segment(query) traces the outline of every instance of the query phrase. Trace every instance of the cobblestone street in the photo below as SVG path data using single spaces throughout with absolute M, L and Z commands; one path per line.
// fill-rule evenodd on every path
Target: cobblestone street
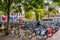
M 25 37 L 21 38 L 20 38 L 16 36 L 12 38 L 11 38 L 7 36 L 3 36 L 2 34 L 2 37 L 0 32 L 0 40 L 30 40 Z M 60 40 L 60 30 L 53 35 L 53 36 L 48 38 L 47 40 Z M 36 37 L 31 38 L 33 39 L 29 39 L 32 40 L 37 40 Z
M 55 33 L 52 37 L 47 39 L 48 40 L 60 40 L 60 29 L 59 31 Z

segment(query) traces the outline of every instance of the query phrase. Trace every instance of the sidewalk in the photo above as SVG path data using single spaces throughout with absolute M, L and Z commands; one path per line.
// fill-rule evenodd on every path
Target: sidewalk
M 55 33 L 52 37 L 47 39 L 48 40 L 60 40 L 60 28 L 59 31 Z

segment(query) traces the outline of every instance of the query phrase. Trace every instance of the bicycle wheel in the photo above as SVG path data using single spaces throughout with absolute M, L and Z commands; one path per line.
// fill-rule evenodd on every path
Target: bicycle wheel
M 15 36 L 14 31 L 11 31 L 10 35 L 9 33 L 9 37 L 14 37 Z
M 28 39 L 31 39 L 32 38 L 32 34 L 28 32 L 26 32 L 25 35 Z

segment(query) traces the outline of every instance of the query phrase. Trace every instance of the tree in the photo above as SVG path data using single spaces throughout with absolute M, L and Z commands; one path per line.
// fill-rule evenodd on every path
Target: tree
M 59 12 L 55 9 L 52 11 L 55 16 L 57 16 L 55 15 Z
M 29 10 L 29 11 L 25 13 L 25 18 L 30 19 L 31 19 L 33 15 L 32 10 Z
M 9 20 L 10 8 L 12 1 L 13 0 L 4 0 L 4 2 L 0 1 L 0 6 L 4 8 L 3 10 L 7 13 L 7 18 L 8 16 L 7 20 L 7 24 L 8 22 L 7 27 L 8 29 L 9 25 Z
M 0 16 L 1 16 L 3 12 L 1 10 L 0 12 Z
M 7 9 L 6 7 L 7 13 L 7 21 L 8 25 L 7 23 L 7 28 L 9 28 L 9 21 L 10 9 L 11 4 L 12 0 L 7 0 L 7 7 L 6 5 Z
M 49 17 L 51 12 L 56 15 L 58 11 L 54 8 L 53 7 L 49 7 L 47 13 L 48 19 Z
M 35 13 L 36 19 L 39 20 L 39 16 L 40 16 L 37 10 L 41 8 L 45 8 L 43 6 L 43 0 L 37 0 L 39 1 L 35 0 L 28 0 L 30 1 L 26 0 L 24 4 L 23 5 L 25 12 L 25 13 L 29 11 L 30 10 L 34 11 Z
M 52 0 L 53 2 L 59 6 L 60 6 L 60 0 Z
M 37 10 L 36 8 L 35 15 L 37 21 L 42 19 L 43 16 L 45 16 L 44 11 L 44 9 L 40 8 L 38 8 Z
M 6 10 L 6 2 L 2 2 L 2 0 L 0 0 L 0 11 L 5 12 Z
M 46 11 L 48 18 L 48 20 L 51 12 L 50 11 Z
M 43 0 L 39 0 L 37 1 L 37 0 L 4 0 L 4 2 L 0 1 L 0 6 L 2 6 L 1 8 L 3 7 L 3 10 L 2 11 L 6 12 L 8 17 L 8 20 L 7 20 L 8 22 L 7 23 L 8 23 L 8 27 L 9 27 L 9 15 L 10 15 L 11 10 L 16 9 L 16 12 L 21 12 L 21 7 L 23 7 L 24 8 L 25 14 L 29 15 L 29 16 L 32 16 L 32 15 L 29 15 L 29 14 L 32 14 L 30 13 L 31 12 L 31 9 L 33 11 L 35 10 L 36 18 L 38 20 L 39 19 L 39 16 L 42 17 L 41 15 L 39 15 L 38 11 L 36 10 L 42 8 L 43 9 L 44 7 L 43 5 L 44 2 L 43 2 Z M 12 5 L 14 3 L 16 4 L 14 6 Z M 1 9 L 0 10 L 1 10 Z M 28 14 L 29 13 L 29 14 Z

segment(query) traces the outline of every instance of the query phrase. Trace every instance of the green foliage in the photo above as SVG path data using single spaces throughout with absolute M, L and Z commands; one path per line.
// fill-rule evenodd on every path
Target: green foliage
M 60 0 L 53 0 L 53 2 L 60 2 Z
M 10 11 L 14 9 L 15 9 L 14 5 L 12 4 L 11 3 Z
M 40 8 L 35 10 L 35 14 L 36 20 L 38 20 L 42 19 L 42 18 L 44 15 L 44 10 Z
M 47 12 L 46 12 L 49 19 L 49 16 L 51 12 L 56 15 L 58 11 L 54 8 L 53 7 L 49 7 Z
M 33 14 L 32 15 L 32 10 L 27 11 L 29 12 L 25 12 L 25 18 L 30 19 L 32 18 Z
M 60 6 L 60 0 L 51 0 L 55 3 L 59 6 Z
M 3 12 L 1 10 L 0 12 L 0 16 L 1 16 Z
M 44 3 L 45 6 L 49 6 L 51 5 L 47 2 L 48 3 Z
M 21 7 L 23 7 L 25 13 L 25 16 L 27 19 L 31 19 L 32 16 L 32 11 L 35 11 L 35 15 L 37 20 L 41 19 L 44 16 L 44 13 L 43 10 L 39 10 L 44 8 L 44 3 L 43 0 L 38 0 L 38 1 L 37 0 L 10 0 L 11 1 L 11 5 L 10 5 L 10 12 L 11 12 L 11 10 L 15 10 L 15 12 L 21 12 Z M 7 11 L 7 0 L 4 0 L 4 2 L 0 2 L 1 6 L 3 6 L 3 10 L 2 11 L 5 11 L 6 12 Z M 45 5 L 49 5 L 47 2 Z M 12 4 L 15 3 L 15 5 Z M 18 4 L 19 4 L 19 5 Z M 2 8 L 2 7 L 1 8 Z M 1 10 L 1 9 L 0 10 Z
M 50 7 L 49 6 L 48 11 L 52 12 L 52 11 L 56 9 L 54 8 Z
M 49 19 L 50 11 L 47 11 L 46 13 Z

